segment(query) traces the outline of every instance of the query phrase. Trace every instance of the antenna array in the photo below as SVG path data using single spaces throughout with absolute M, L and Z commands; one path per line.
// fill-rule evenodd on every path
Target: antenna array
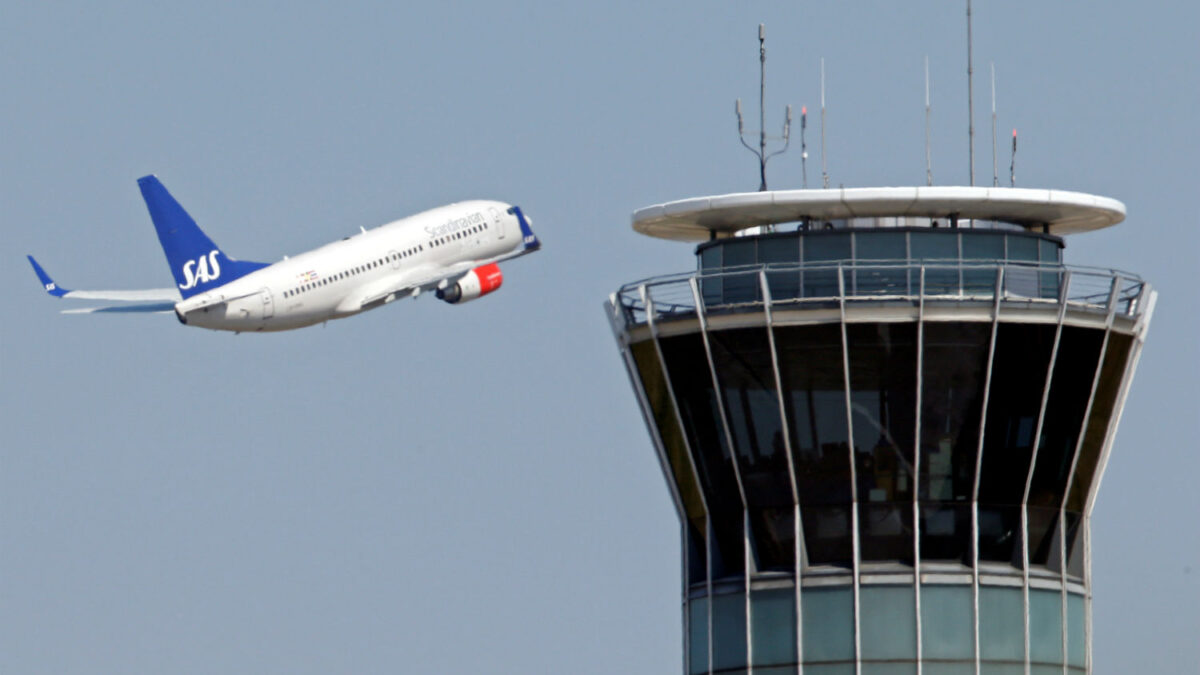
M 739 140 L 749 150 L 758 157 L 760 166 L 760 182 L 759 191 L 767 191 L 767 185 L 765 168 L 769 159 L 786 151 L 790 143 L 790 127 L 792 116 L 792 108 L 789 104 L 786 108 L 786 115 L 782 137 L 784 144 L 782 148 L 770 154 L 766 153 L 767 137 L 765 126 L 765 63 L 766 59 L 765 38 L 765 25 L 759 24 L 760 91 L 760 109 L 759 146 L 757 150 L 746 142 L 740 98 L 736 100 L 735 111 L 737 116 Z

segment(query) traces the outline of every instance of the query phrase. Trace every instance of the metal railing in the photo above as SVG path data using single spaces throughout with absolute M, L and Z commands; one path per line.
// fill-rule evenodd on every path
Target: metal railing
M 1113 302 L 1116 316 L 1137 317 L 1143 310 L 1151 286 L 1134 274 L 1109 269 L 1006 261 L 981 262 L 843 261 L 834 262 L 765 264 L 683 273 L 651 278 L 624 285 L 614 296 L 629 326 L 647 322 L 647 300 L 654 310 L 656 320 L 696 315 L 698 298 L 706 313 L 752 311 L 763 306 L 767 297 L 773 310 L 799 309 L 855 303 L 993 303 L 998 296 L 1002 304 L 1057 305 L 1064 302 L 1071 308 L 1106 313 Z

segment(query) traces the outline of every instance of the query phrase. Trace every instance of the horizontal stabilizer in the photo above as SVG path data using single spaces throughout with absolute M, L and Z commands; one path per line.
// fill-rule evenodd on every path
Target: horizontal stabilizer
M 49 294 L 55 297 L 88 300 L 99 300 L 112 301 L 167 304 L 171 307 L 182 298 L 180 292 L 175 288 L 155 289 L 115 290 L 69 290 L 57 285 L 41 266 L 31 255 L 26 255 L 44 288 Z
M 115 313 L 169 313 L 174 311 L 175 303 L 147 303 L 145 304 L 133 304 L 71 309 L 64 310 L 60 313 L 67 314 Z

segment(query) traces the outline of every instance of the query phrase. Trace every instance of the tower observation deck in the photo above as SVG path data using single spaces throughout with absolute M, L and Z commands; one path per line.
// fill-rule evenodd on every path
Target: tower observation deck
M 777 191 L 701 197 L 649 207 L 633 213 L 633 229 L 650 236 L 696 242 L 697 270 L 628 283 L 611 296 L 605 308 L 681 522 L 684 673 L 1004 675 L 1091 673 L 1090 516 L 1155 303 L 1155 292 L 1134 273 L 1064 264 L 1064 236 L 1118 224 L 1125 207 L 1115 200 L 1073 192 L 984 187 L 919 187 Z

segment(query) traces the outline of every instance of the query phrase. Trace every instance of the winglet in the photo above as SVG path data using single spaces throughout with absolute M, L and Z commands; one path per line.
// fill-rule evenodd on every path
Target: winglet
M 59 287 L 49 276 L 39 264 L 31 255 L 27 255 L 27 258 L 31 264 L 36 274 L 46 290 L 51 296 L 60 297 L 64 296 L 70 292 L 69 290 Z

